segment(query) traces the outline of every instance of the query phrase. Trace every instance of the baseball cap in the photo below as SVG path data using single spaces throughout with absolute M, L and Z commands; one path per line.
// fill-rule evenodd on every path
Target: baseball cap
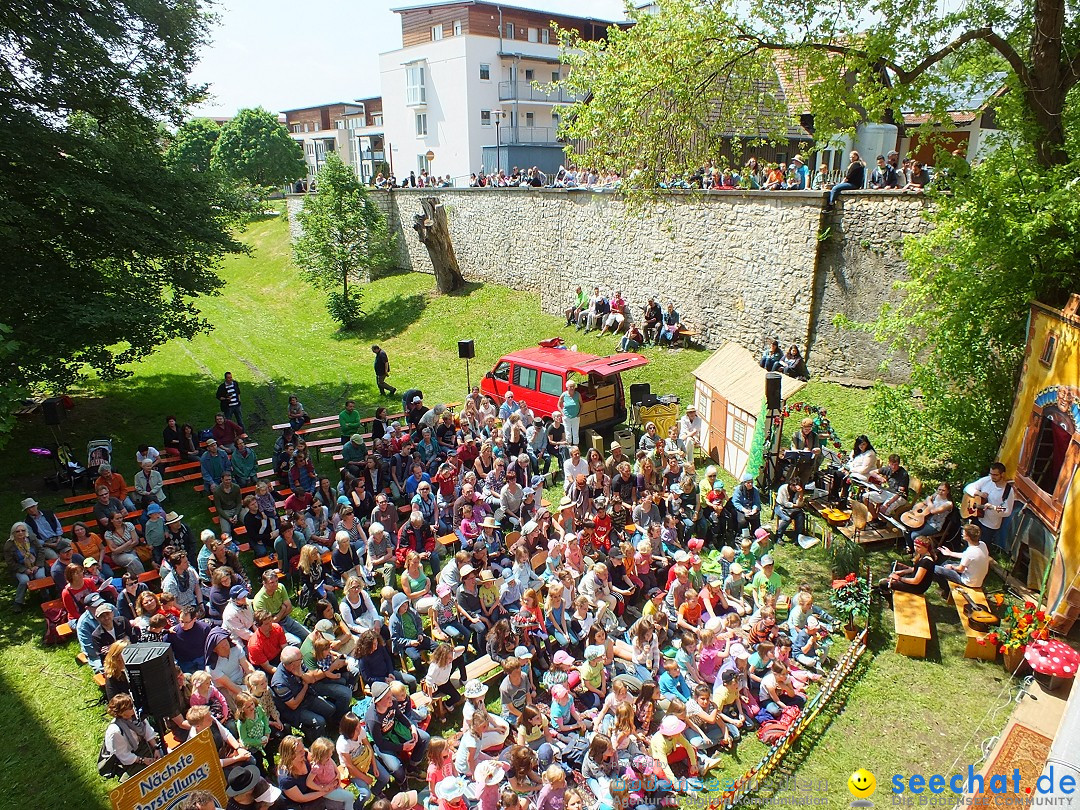
M 334 631 L 334 625 L 332 621 L 328 619 L 322 619 L 315 624 L 314 631 L 319 634 L 328 641 L 334 641 L 336 638 Z
M 245 599 L 250 596 L 250 591 L 243 585 L 234 585 L 229 592 L 230 598 L 234 600 Z
M 562 665 L 573 665 L 574 662 L 572 656 L 564 650 L 559 650 L 554 653 L 553 659 L 554 663 Z
M 526 660 L 532 660 L 533 655 L 529 648 L 523 645 L 521 645 L 515 648 L 514 656 L 519 659 Z
M 411 401 L 414 404 L 422 402 L 422 398 L 419 396 L 414 396 Z
M 450 586 L 444 583 L 437 585 L 436 592 L 439 597 L 443 597 L 452 593 L 452 590 Z

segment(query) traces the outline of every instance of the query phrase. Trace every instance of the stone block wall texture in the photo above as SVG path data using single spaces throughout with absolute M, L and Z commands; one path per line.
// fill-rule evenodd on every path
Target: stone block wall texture
M 411 227 L 422 196 L 437 196 L 446 208 L 454 248 L 465 279 L 538 292 L 543 311 L 561 315 L 578 284 L 587 290 L 598 285 L 605 294 L 621 289 L 638 316 L 649 295 L 672 302 L 703 345 L 715 348 L 732 339 L 757 353 L 766 339 L 776 335 L 784 345 L 795 343 L 806 353 L 812 375 L 862 380 L 906 378 L 907 366 L 895 357 L 883 376 L 879 369 L 886 350 L 867 334 L 833 326 L 837 313 L 859 322 L 873 320 L 883 302 L 898 300 L 893 284 L 907 275 L 900 253 L 903 235 L 923 232 L 925 200 L 918 196 L 879 192 L 843 195 L 834 213 L 823 214 L 819 193 L 785 192 L 671 192 L 647 201 L 629 201 L 619 194 L 547 189 L 440 189 L 375 192 L 398 238 L 399 264 L 410 271 L 433 272 L 427 252 Z M 290 220 L 303 199 L 289 199 Z

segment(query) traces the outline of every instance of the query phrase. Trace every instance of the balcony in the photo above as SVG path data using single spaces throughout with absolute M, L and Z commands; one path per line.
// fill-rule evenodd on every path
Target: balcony
M 504 146 L 511 145 L 557 145 L 557 129 L 552 127 L 540 127 L 520 126 L 516 128 L 505 124 L 499 129 L 499 143 Z
M 558 104 L 572 104 L 584 99 L 583 95 L 574 94 L 563 88 L 546 91 L 539 87 L 534 87 L 533 82 L 523 81 L 501 81 L 499 85 L 499 101 L 515 101 Z

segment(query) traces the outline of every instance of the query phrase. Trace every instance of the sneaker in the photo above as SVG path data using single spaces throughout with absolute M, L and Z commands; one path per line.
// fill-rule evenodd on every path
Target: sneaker
M 710 770 L 714 767 L 721 761 L 721 757 L 714 757 L 704 753 L 700 753 L 698 756 L 701 766 L 700 771 L 703 774 Z

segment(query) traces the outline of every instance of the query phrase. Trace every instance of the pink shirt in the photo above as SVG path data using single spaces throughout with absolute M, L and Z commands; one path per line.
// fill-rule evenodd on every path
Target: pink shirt
M 332 758 L 318 764 L 311 762 L 309 770 L 309 781 L 322 789 L 340 787 L 337 769 Z

